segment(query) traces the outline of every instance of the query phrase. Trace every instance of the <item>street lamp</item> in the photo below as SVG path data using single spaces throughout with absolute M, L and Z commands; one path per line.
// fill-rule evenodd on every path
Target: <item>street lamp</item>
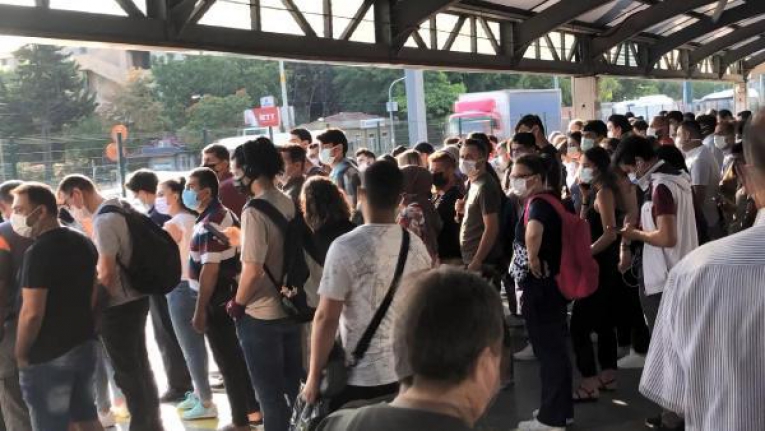
M 387 109 L 389 112 L 390 124 L 391 144 L 391 148 L 395 148 L 395 131 L 393 115 L 394 111 L 394 105 L 393 101 L 392 96 L 393 87 L 399 82 L 403 81 L 406 78 L 404 77 L 397 79 L 392 82 L 389 87 L 389 96 L 388 100 Z

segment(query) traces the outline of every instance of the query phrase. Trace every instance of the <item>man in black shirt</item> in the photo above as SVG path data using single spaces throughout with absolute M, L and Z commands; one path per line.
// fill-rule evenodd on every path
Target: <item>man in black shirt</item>
M 48 186 L 35 183 L 26 183 L 14 190 L 15 197 L 11 219 L 12 226 L 19 235 L 36 239 L 26 253 L 21 277 L 22 305 L 19 318 L 16 351 L 16 358 L 20 371 L 20 382 L 23 394 L 29 407 L 34 430 L 67 430 L 72 423 L 82 430 L 101 430 L 94 401 L 93 371 L 96 363 L 96 351 L 93 307 L 96 301 L 95 291 L 97 252 L 92 242 L 82 234 L 59 225 L 56 197 Z
M 548 173 L 547 183 L 549 188 L 555 193 L 560 194 L 563 187 L 564 171 L 560 156 L 557 150 L 549 141 L 545 135 L 545 129 L 540 116 L 528 114 L 522 117 L 516 125 L 515 132 L 520 133 L 526 132 L 534 135 L 536 144 L 539 149 L 539 154 L 547 156 L 551 159 L 551 166 Z
M 278 147 L 284 162 L 284 172 L 278 176 L 281 190 L 286 194 L 297 204 L 299 203 L 299 197 L 306 179 L 305 170 L 306 160 L 306 151 L 302 146 L 295 144 Z
M 430 157 L 430 169 L 433 176 L 433 182 L 436 192 L 433 196 L 433 202 L 442 221 L 442 228 L 438 236 L 438 249 L 439 259 L 444 263 L 456 262 L 458 264 L 462 263 L 459 235 L 460 226 L 456 219 L 455 203 L 465 197 L 455 173 L 457 162 L 456 151 L 439 150 Z

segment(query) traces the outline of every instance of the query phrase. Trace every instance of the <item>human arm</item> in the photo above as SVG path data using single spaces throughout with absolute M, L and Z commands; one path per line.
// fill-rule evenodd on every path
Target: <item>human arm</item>
M 45 312 L 47 299 L 48 289 L 44 288 L 22 288 L 22 305 L 19 317 L 15 353 L 17 363 L 19 368 L 23 368 L 29 365 L 29 356 L 31 348 L 39 334 Z
M 631 225 L 627 225 L 622 232 L 622 236 L 632 241 L 640 241 L 655 247 L 666 248 L 673 248 L 677 243 L 677 237 L 676 216 L 667 214 L 657 216 L 657 230 L 649 232 L 636 229 Z
M 199 278 L 199 293 L 196 304 L 195 312 L 192 321 L 192 325 L 198 333 L 202 334 L 206 331 L 207 313 L 207 309 L 216 287 L 221 264 L 217 262 L 210 262 L 202 265 Z
M 539 278 L 543 278 L 544 274 L 542 270 L 542 265 L 539 256 L 544 230 L 544 225 L 537 220 L 529 220 L 526 226 L 525 241 L 528 254 L 529 264 L 530 270 L 535 277 Z
M 246 305 L 256 292 L 256 282 L 265 275 L 264 267 L 260 264 L 252 262 L 242 262 L 242 270 L 239 281 L 235 299 L 236 303 L 242 305 Z
M 97 279 L 99 283 L 105 287 L 110 296 L 115 296 L 118 294 L 117 289 L 118 272 L 119 270 L 116 256 L 112 256 L 104 254 L 100 254 L 98 259 L 97 268 Z
M 600 215 L 603 233 L 591 246 L 591 251 L 594 256 L 601 253 L 617 240 L 618 236 L 616 230 L 615 201 L 613 191 L 606 189 L 601 189 L 596 195 L 596 202 L 598 209 Z
M 499 220 L 498 213 L 489 214 L 483 215 L 484 230 L 475 255 L 469 265 L 467 269 L 471 271 L 480 271 L 483 263 L 492 250 L 499 234 Z
M 4 336 L 3 323 L 11 311 L 11 307 L 13 306 L 11 297 L 12 295 L 11 291 L 13 284 L 13 268 L 12 257 L 9 249 L 2 248 L 0 251 L 0 340 Z M 7 245 L 4 240 L 0 237 L 0 245 Z
M 303 391 L 303 396 L 309 404 L 315 403 L 319 396 L 319 389 L 322 375 L 322 371 L 326 365 L 329 356 L 332 349 L 337 332 L 344 302 L 331 299 L 322 296 L 315 314 L 312 327 L 311 342 L 311 355 L 309 363 L 309 371 L 305 387 Z
M 170 235 L 176 243 L 180 244 L 183 238 L 183 232 L 181 228 L 177 224 L 168 222 L 164 224 L 164 228 Z

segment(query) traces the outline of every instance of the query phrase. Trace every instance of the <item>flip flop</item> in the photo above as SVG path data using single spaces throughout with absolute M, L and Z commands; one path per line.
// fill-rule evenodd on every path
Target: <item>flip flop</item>
M 582 386 L 579 386 L 574 393 L 572 397 L 574 403 L 588 403 L 597 402 L 599 399 L 599 394 L 597 389 L 591 391 L 586 388 Z
M 599 383 L 599 390 L 608 391 L 616 391 L 618 388 L 617 379 L 613 378 L 609 380 L 603 380 L 602 377 L 598 377 Z

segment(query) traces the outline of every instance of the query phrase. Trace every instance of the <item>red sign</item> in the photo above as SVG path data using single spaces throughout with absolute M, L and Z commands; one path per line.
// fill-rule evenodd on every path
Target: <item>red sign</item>
M 264 127 L 280 127 L 280 113 L 278 107 L 264 107 L 262 108 L 255 108 L 254 110 L 259 126 Z

